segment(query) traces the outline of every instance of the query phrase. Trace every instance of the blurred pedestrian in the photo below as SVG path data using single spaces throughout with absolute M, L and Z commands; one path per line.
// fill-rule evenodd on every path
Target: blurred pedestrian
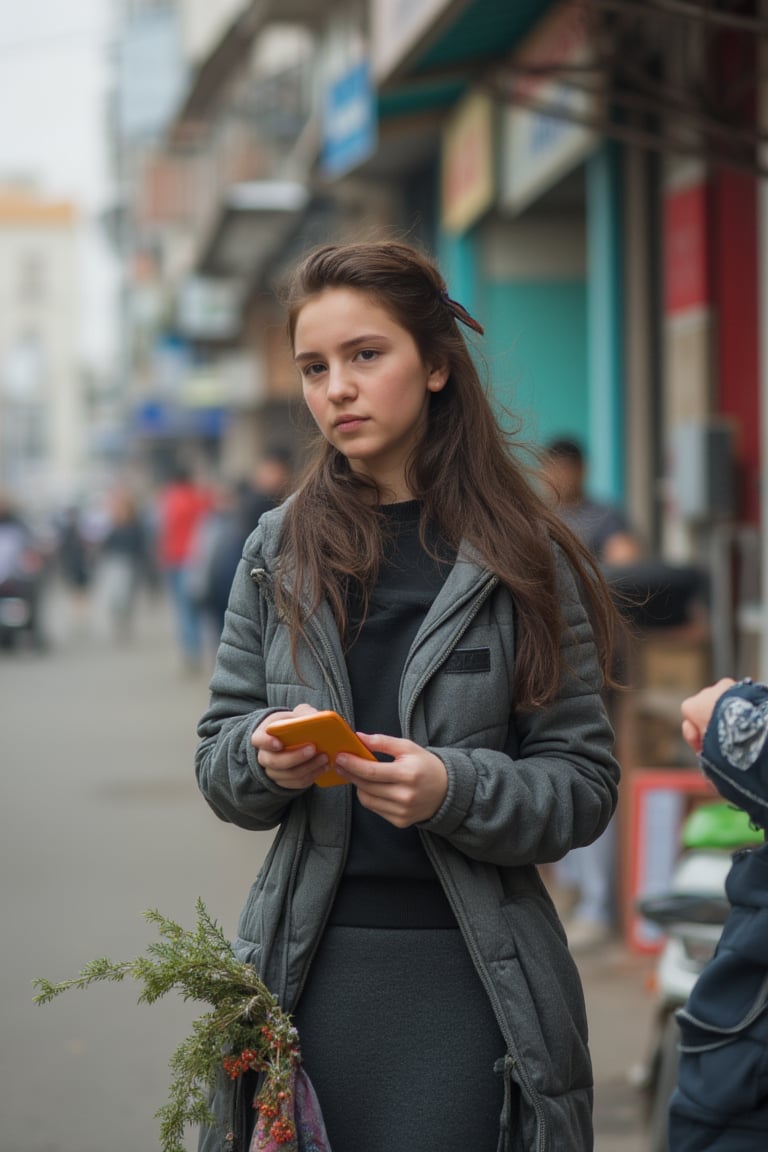
M 101 545 L 99 560 L 99 575 L 105 598 L 108 615 L 114 637 L 122 641 L 129 640 L 133 632 L 137 597 L 146 562 L 147 546 L 144 526 L 136 501 L 131 493 L 119 487 L 111 495 L 109 502 L 109 525 Z
M 678 1085 L 670 1104 L 669 1148 L 680 1152 L 762 1152 L 768 1145 L 768 845 L 736 853 L 725 885 L 731 908 L 714 956 L 701 973 L 684 1008 L 676 1013 L 681 1035 Z M 682 702 L 683 735 L 698 756 L 703 771 L 724 798 L 747 812 L 757 828 L 768 829 L 768 685 L 723 679 Z
M 158 509 L 157 543 L 159 563 L 167 579 L 176 616 L 178 642 L 184 666 L 192 672 L 202 668 L 204 647 L 203 625 L 200 607 L 189 588 L 189 575 L 196 530 L 201 520 L 208 512 L 212 503 L 212 495 L 208 488 L 195 481 L 187 469 L 178 465 L 171 480 L 160 493 Z
M 59 573 L 70 594 L 70 602 L 74 619 L 73 628 L 75 634 L 81 634 L 86 627 L 89 608 L 89 593 L 93 572 L 93 556 L 83 529 L 80 510 L 77 505 L 69 505 L 64 511 L 58 530 L 56 553 Z
M 214 600 L 221 628 L 231 585 L 240 559 L 245 541 L 257 527 L 262 515 L 278 506 L 288 494 L 293 482 L 292 454 L 286 446 L 276 443 L 267 446 L 259 456 L 248 482 L 238 487 L 235 515 L 222 525 L 214 551 L 211 576 Z
M 242 488 L 240 494 L 243 540 L 257 527 L 260 517 L 266 512 L 277 506 L 289 493 L 293 480 L 292 455 L 290 449 L 278 443 L 268 445 L 259 455 L 248 482 Z
M 541 469 L 543 495 L 548 499 L 558 514 L 601 566 L 619 567 L 632 564 L 641 558 L 642 550 L 623 513 L 613 505 L 591 499 L 586 490 L 587 472 L 585 453 L 577 441 L 567 438 L 557 438 L 546 446 Z M 578 952 L 600 945 L 610 937 L 616 922 L 614 879 L 617 859 L 616 824 L 613 820 L 599 838 L 588 845 L 576 848 L 554 866 L 552 872 L 561 897 L 572 906 L 564 910 L 569 944 L 572 950 Z M 609 711 L 613 718 L 615 700 L 613 694 L 608 693 Z
M 608 566 L 632 564 L 641 559 L 642 548 L 623 511 L 613 504 L 593 499 L 587 492 L 587 464 L 585 452 L 578 442 L 569 438 L 556 438 L 546 446 L 541 471 L 545 486 L 562 519 L 602 565 Z
M 287 494 L 292 480 L 291 457 L 288 450 L 279 445 L 271 445 L 260 456 L 248 481 L 233 487 L 225 483 L 219 486 L 211 509 L 198 525 L 192 549 L 190 589 L 208 622 L 208 630 L 218 646 L 232 582 L 241 558 L 245 541 L 258 524 L 262 515 L 278 505 Z
M 193 539 L 188 567 L 188 591 L 198 605 L 206 623 L 206 632 L 216 648 L 220 640 L 229 593 L 235 570 L 242 556 L 243 544 L 248 533 L 244 531 L 239 487 L 227 482 L 222 482 L 214 486 L 211 507 L 198 522 Z
M 236 949 L 259 970 L 299 1029 L 303 1063 L 317 1090 L 333 1152 L 439 1149 L 443 1152 L 592 1148 L 592 1082 L 583 997 L 577 970 L 536 866 L 601 833 L 616 804 L 618 771 L 601 691 L 614 613 L 609 591 L 568 530 L 540 499 L 497 424 L 458 322 L 483 329 L 448 293 L 436 266 L 407 244 L 327 245 L 309 255 L 295 276 L 289 302 L 289 334 L 307 406 L 319 429 L 316 450 L 296 494 L 262 517 L 237 569 L 197 755 L 197 781 L 216 815 L 246 829 L 279 829 L 270 859 L 242 912 Z M 349 785 L 323 789 L 314 784 L 329 762 L 316 747 L 286 748 L 266 731 L 274 720 L 328 708 L 343 712 L 378 761 L 347 755 L 335 761 Z M 249 1147 L 233 1116 L 236 1089 L 224 1076 L 213 1103 L 222 1126 L 204 1130 L 201 1149 L 224 1152 L 229 1131 Z

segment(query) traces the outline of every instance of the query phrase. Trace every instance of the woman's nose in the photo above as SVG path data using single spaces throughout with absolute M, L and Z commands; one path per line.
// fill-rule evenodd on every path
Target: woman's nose
M 327 392 L 328 398 L 336 401 L 347 398 L 354 393 L 354 383 L 352 379 L 350 371 L 343 365 L 329 365 Z

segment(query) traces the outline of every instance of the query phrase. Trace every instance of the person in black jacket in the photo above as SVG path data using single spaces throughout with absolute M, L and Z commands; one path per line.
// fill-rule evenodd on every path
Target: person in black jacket
M 129 491 L 119 487 L 110 494 L 110 523 L 101 544 L 99 558 L 99 572 L 110 625 L 114 639 L 124 641 L 132 637 L 138 595 L 148 551 L 145 529 L 136 501 Z
M 768 844 L 736 853 L 725 886 L 732 906 L 715 955 L 699 977 L 685 1007 L 676 1013 L 681 1035 L 678 1085 L 670 1104 L 670 1149 L 679 1152 L 764 1152 L 768 1144 Z M 723 797 L 747 812 L 757 827 L 768 828 L 768 685 L 724 679 L 683 702 L 683 735 L 699 756 L 702 769 Z
M 190 577 L 190 587 L 197 602 L 208 620 L 210 631 L 217 644 L 221 636 L 232 582 L 243 553 L 244 543 L 257 526 L 261 516 L 279 504 L 289 491 L 292 475 L 289 452 L 280 445 L 271 445 L 266 448 L 254 467 L 251 479 L 232 488 L 224 484 L 219 491 L 210 512 L 201 522 L 196 533 Z
M 630 527 L 622 511 L 613 505 L 592 499 L 587 493 L 587 460 L 581 445 L 570 438 L 558 438 L 548 443 L 543 457 L 541 470 L 542 492 L 562 520 L 594 557 L 604 571 L 609 567 L 615 572 L 620 572 L 639 562 L 642 556 L 640 541 Z M 569 945 L 572 952 L 584 952 L 603 945 L 614 932 L 617 922 L 615 882 L 617 859 L 616 824 L 614 820 L 593 843 L 574 849 L 552 866 L 551 873 L 562 902 Z M 615 728 L 618 723 L 615 694 L 608 693 L 607 703 Z M 618 681 L 622 679 L 617 649 L 615 656 L 614 672 Z

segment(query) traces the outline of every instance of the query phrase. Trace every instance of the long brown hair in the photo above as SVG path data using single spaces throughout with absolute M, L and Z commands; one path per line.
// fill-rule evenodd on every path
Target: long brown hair
M 563 621 L 558 596 L 553 541 L 563 549 L 584 591 L 607 681 L 616 614 L 607 587 L 591 555 L 546 505 L 528 478 L 528 469 L 514 456 L 514 436 L 498 422 L 456 319 L 467 322 L 467 313 L 448 296 L 445 284 L 433 262 L 411 246 L 395 241 L 321 246 L 307 255 L 285 292 L 289 338 L 293 347 L 296 321 L 304 304 L 328 288 L 347 288 L 362 292 L 412 335 L 424 363 L 450 366 L 445 388 L 430 394 L 426 428 L 407 465 L 407 482 L 414 497 L 422 501 L 422 540 L 426 539 L 425 525 L 431 520 L 451 549 L 467 540 L 513 595 L 517 618 L 515 705 L 529 709 L 554 698 L 563 672 L 560 648 Z M 279 572 L 291 578 L 277 581 L 277 597 L 290 626 L 294 647 L 301 633 L 303 614 L 327 598 L 342 636 L 347 634 L 346 596 L 354 589 L 366 604 L 380 567 L 385 529 L 378 508 L 381 495 L 372 479 L 353 472 L 346 457 L 317 433 L 317 443 L 284 520 Z

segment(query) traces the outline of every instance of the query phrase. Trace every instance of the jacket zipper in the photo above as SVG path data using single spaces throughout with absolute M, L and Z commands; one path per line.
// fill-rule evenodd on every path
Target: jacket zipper
M 343 866 L 336 876 L 328 903 L 311 951 L 306 960 L 294 1000 L 291 1006 L 286 1006 L 287 990 L 287 969 L 283 974 L 283 987 L 281 991 L 280 1002 L 285 1005 L 288 1012 L 292 1012 L 299 1001 L 305 985 L 310 969 L 323 937 L 333 906 L 343 873 Z M 351 804 L 347 786 L 343 788 L 344 816 L 344 833 L 343 852 L 345 857 L 348 848 L 351 828 Z
M 344 678 L 341 674 L 335 655 L 323 631 L 315 622 L 311 622 L 313 630 L 327 659 L 327 664 L 325 663 L 306 631 L 304 636 L 317 662 L 337 709 L 348 721 L 352 720 L 353 709 L 344 689 Z M 272 577 L 266 568 L 254 567 L 250 573 L 251 578 L 270 600 L 274 604 L 274 593 L 272 587 Z M 328 669 L 328 665 L 337 675 L 335 683 Z
M 344 708 L 344 678 L 338 674 L 335 684 L 311 638 L 307 634 L 306 641 L 316 659 L 328 686 L 332 699 L 338 710 L 351 723 L 353 719 L 353 708 Z M 313 961 L 319 947 L 326 928 L 343 874 L 343 865 L 335 878 L 330 898 L 312 949 L 305 964 L 294 1002 L 298 1003 L 304 987 Z M 344 811 L 344 835 L 342 849 L 342 858 L 346 859 L 351 831 L 351 806 L 348 785 L 343 789 Z M 337 668 L 335 655 L 322 630 L 316 625 L 313 630 L 332 668 Z M 287 971 L 283 994 L 284 998 L 287 991 Z
M 326 665 L 311 638 L 305 634 L 305 639 L 317 662 L 337 710 L 348 719 L 352 721 L 352 707 L 345 708 L 343 697 L 347 694 L 343 691 L 344 681 L 340 675 L 335 684 Z M 306 962 L 293 1004 L 298 1003 L 306 982 L 307 976 L 323 936 L 341 880 L 343 868 L 336 877 L 331 896 L 312 950 Z M 254 567 L 250 573 L 251 578 L 274 604 L 274 596 L 271 585 L 271 577 L 266 569 Z M 281 987 L 279 991 L 279 1001 L 290 1011 L 286 1004 L 288 979 L 287 953 L 289 933 L 286 929 L 281 971 Z M 290 893 L 287 910 L 289 917 L 294 888 L 304 842 L 303 836 L 299 841 L 290 877 Z M 347 852 L 351 828 L 351 805 L 345 788 L 343 798 L 345 803 L 343 854 Z M 315 626 L 314 631 L 331 667 L 337 669 L 336 658 L 321 629 Z
M 335 654 L 322 629 L 315 625 L 313 630 L 320 643 L 323 653 L 327 657 L 328 663 L 337 675 L 335 683 L 327 667 L 309 636 L 305 634 L 305 638 L 320 667 L 322 674 L 328 685 L 332 697 L 338 706 L 338 711 L 351 723 L 353 719 L 353 711 L 352 704 L 345 691 L 344 678 L 338 666 Z
M 298 839 L 289 877 L 289 884 L 286 902 L 286 917 L 290 916 L 298 871 L 305 841 L 305 835 L 303 830 Z M 281 988 L 280 1003 L 284 1004 L 287 990 L 289 961 L 288 959 L 289 943 L 291 935 L 286 921 L 284 932 L 283 947 L 281 961 L 280 980 Z M 303 825 L 306 829 L 307 817 L 304 811 L 303 816 Z

